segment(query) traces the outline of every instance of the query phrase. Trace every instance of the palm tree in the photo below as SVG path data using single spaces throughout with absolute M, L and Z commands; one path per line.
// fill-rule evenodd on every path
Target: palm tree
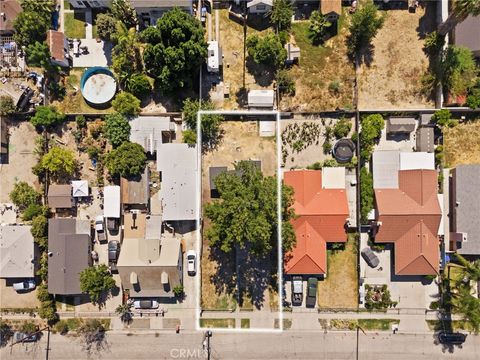
M 454 29 L 457 24 L 465 20 L 469 15 L 476 16 L 480 15 L 480 0 L 454 0 L 451 11 L 448 17 L 444 22 L 439 25 L 438 30 L 438 35 L 444 36 Z
M 480 260 L 470 261 L 469 261 L 459 254 L 456 254 L 456 258 L 462 267 L 462 272 L 465 278 L 471 281 L 477 282 L 480 281 Z
M 132 318 L 132 314 L 131 309 L 132 305 L 130 302 L 126 302 L 126 303 L 118 305 L 115 311 L 116 314 L 119 315 L 122 322 L 126 322 L 126 323 L 130 322 Z

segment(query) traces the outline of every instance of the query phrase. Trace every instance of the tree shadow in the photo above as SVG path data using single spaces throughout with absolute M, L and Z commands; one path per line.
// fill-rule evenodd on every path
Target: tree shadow
M 248 55 L 246 65 L 248 71 L 254 78 L 256 83 L 261 86 L 264 87 L 270 86 L 272 84 L 275 77 L 275 69 L 271 66 L 260 64 L 255 63 L 252 58 Z
M 435 22 L 436 16 L 436 7 L 440 5 L 435 2 L 424 2 L 420 7 L 425 8 L 425 12 L 423 16 L 419 19 L 419 23 L 416 29 L 419 39 L 425 39 L 426 35 L 436 30 Z
M 225 293 L 236 296 L 236 285 L 237 279 L 235 267 L 235 256 L 232 254 L 228 254 L 222 251 L 216 247 L 210 247 L 210 252 L 209 259 L 217 264 L 216 270 L 214 274 L 210 276 L 210 281 L 215 285 L 216 293 L 219 295 Z
M 268 15 L 264 14 L 248 14 L 246 23 L 248 27 L 250 27 L 258 31 L 263 31 L 269 28 L 273 25 L 270 21 L 270 17 Z

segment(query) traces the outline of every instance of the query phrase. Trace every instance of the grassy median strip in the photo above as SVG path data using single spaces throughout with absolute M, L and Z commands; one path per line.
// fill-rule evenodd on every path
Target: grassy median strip
M 357 319 L 359 320 L 351 319 L 333 319 L 329 320 L 323 319 L 319 319 L 319 322 L 322 328 L 334 330 L 356 330 L 357 326 L 364 330 L 368 330 L 372 331 L 376 330 L 381 331 L 390 331 L 393 324 L 399 324 L 400 320 L 396 319 Z
M 473 329 L 469 323 L 463 320 L 442 321 L 438 320 L 426 320 L 428 328 L 432 331 L 449 330 L 458 331 L 456 330 L 473 331 Z
M 241 328 L 250 328 L 250 319 L 241 319 Z
M 235 319 L 231 318 L 230 318 L 208 319 L 207 318 L 203 319 L 200 319 L 200 327 L 205 328 L 235 328 Z

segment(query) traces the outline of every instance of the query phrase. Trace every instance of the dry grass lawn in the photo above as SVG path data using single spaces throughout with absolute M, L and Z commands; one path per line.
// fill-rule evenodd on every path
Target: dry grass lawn
M 359 109 L 411 108 L 434 107 L 433 101 L 421 94 L 421 77 L 427 70 L 429 64 L 428 59 L 423 51 L 424 39 L 425 34 L 435 30 L 435 4 L 428 1 L 426 9 L 419 7 L 415 13 L 410 13 L 406 10 L 393 10 L 386 12 L 385 24 L 373 41 L 373 60 L 370 66 L 363 64 L 360 71 L 359 82 Z
M 460 164 L 480 164 L 480 122 L 474 121 L 475 122 L 462 123 L 453 128 L 444 129 L 444 145 L 445 165 L 448 167 L 455 167 Z
M 336 252 L 328 251 L 327 264 L 327 279 L 318 282 L 318 306 L 321 308 L 335 308 L 356 309 L 358 305 L 357 258 L 354 235 L 350 235 L 344 249 Z
M 339 28 L 339 33 L 330 39 L 322 46 L 314 46 L 309 38 L 308 21 L 297 22 L 292 25 L 293 40 L 301 50 L 301 56 L 299 65 L 294 65 L 289 72 L 295 80 L 296 86 L 296 92 L 294 97 L 286 96 L 281 100 L 281 109 L 285 111 L 322 111 L 333 110 L 337 108 L 353 108 L 353 90 L 354 71 L 353 64 L 348 60 L 345 40 L 348 33 L 346 26 L 348 20 L 347 16 L 343 14 Z M 336 93 L 328 88 L 331 83 L 339 83 L 339 89 Z

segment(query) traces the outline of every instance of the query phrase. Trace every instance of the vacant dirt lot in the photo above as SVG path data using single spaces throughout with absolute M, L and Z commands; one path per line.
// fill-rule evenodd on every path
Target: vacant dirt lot
M 460 164 L 480 164 L 480 123 L 478 121 L 460 124 L 453 128 L 444 129 L 444 145 L 445 165 L 448 167 L 455 167 Z
M 295 80 L 296 88 L 295 96 L 284 97 L 281 102 L 281 109 L 291 111 L 322 111 L 333 110 L 337 108 L 353 108 L 353 92 L 354 68 L 352 63 L 348 60 L 345 40 L 348 33 L 346 26 L 348 22 L 348 15 L 341 15 L 338 34 L 327 41 L 322 45 L 314 46 L 309 38 L 308 21 L 295 22 L 292 26 L 292 39 L 301 50 L 301 57 L 298 65 L 294 65 L 289 72 Z
M 217 149 L 202 155 L 202 203 L 210 202 L 209 167 L 214 166 L 226 166 L 233 170 L 233 162 L 241 160 L 261 160 L 262 173 L 266 176 L 276 175 L 277 166 L 276 143 L 274 138 L 264 138 L 258 136 L 258 126 L 256 121 L 226 121 L 222 124 L 223 138 Z M 208 245 L 208 241 L 205 239 L 202 246 L 202 309 L 230 309 L 235 307 L 235 300 L 231 295 L 235 286 L 235 262 L 234 257 L 228 258 L 212 251 Z M 232 278 L 233 283 L 227 286 L 221 285 L 228 277 Z M 208 228 L 208 219 L 205 219 L 204 228 Z M 217 259 L 221 259 L 220 263 Z
M 318 282 L 318 306 L 321 308 L 339 308 L 356 309 L 358 306 L 358 294 L 356 250 L 354 236 L 350 236 L 344 250 L 334 252 L 329 250 L 327 260 L 327 279 Z
M 34 153 L 35 144 L 35 140 L 38 135 L 33 126 L 28 122 L 8 122 L 9 134 L 9 146 L 8 163 L 0 165 L 0 202 L 10 202 L 9 194 L 13 189 L 14 184 L 19 181 L 24 181 L 34 186 L 39 190 L 38 178 L 32 173 L 32 168 L 37 162 L 37 157 Z
M 424 36 L 435 29 L 435 2 L 428 2 L 426 9 L 418 8 L 416 13 L 410 13 L 406 10 L 392 10 L 385 12 L 386 16 L 385 23 L 373 42 L 373 61 L 369 64 L 363 64 L 360 71 L 359 82 L 359 109 L 413 108 L 434 107 L 433 102 L 421 94 L 421 77 L 426 71 L 428 67 L 428 60 L 423 50 Z

